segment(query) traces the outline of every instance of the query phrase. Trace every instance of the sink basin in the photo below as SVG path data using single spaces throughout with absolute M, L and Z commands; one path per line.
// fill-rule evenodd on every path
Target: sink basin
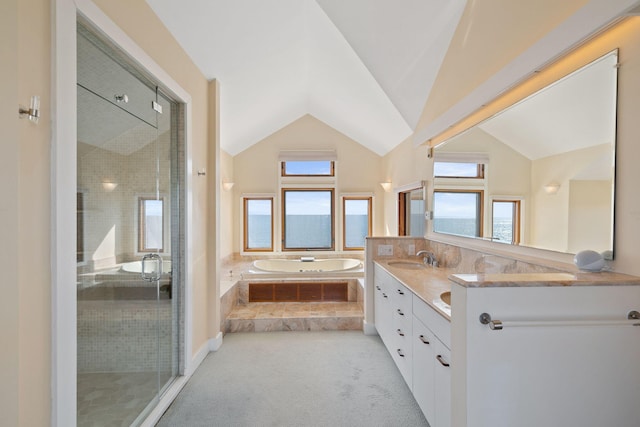
M 451 304 L 451 293 L 452 292 L 448 291 L 440 294 L 440 299 L 445 303 L 450 306 Z
M 435 306 L 448 315 L 451 316 L 451 291 L 447 291 L 441 293 L 433 302 L 434 306 Z
M 418 270 L 425 269 L 426 267 L 423 263 L 419 262 L 407 261 L 392 261 L 387 263 L 389 264 L 387 265 L 394 267 L 413 270 Z

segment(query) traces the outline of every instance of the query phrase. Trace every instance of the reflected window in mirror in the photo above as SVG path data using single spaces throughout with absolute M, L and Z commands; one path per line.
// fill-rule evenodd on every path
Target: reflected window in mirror
M 482 237 L 483 233 L 483 190 L 453 190 L 435 189 L 434 194 L 433 203 L 434 219 L 433 223 L 434 231 L 451 234 L 470 237 Z
M 434 178 L 467 178 L 484 179 L 484 166 L 482 163 L 472 162 L 450 162 L 436 161 L 434 164 Z
M 424 220 L 425 205 L 424 188 L 417 188 L 411 190 L 398 192 L 398 197 L 399 226 L 398 235 L 403 236 L 424 237 L 425 233 L 425 218 Z
M 516 200 L 494 199 L 492 202 L 492 240 L 502 242 L 513 244 L 519 244 L 520 240 L 520 230 L 521 200 Z

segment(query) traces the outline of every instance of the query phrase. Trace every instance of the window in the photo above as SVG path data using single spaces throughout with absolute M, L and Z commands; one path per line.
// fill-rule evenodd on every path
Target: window
M 434 213 L 433 231 L 471 237 L 482 237 L 483 190 L 435 190 L 433 207 Z
M 424 188 L 415 189 L 399 193 L 399 236 L 404 236 L 425 237 L 425 220 L 424 215 L 425 211 Z
M 243 207 L 244 205 L 244 246 L 243 244 L 244 251 L 273 251 L 273 197 L 257 197 L 255 198 L 244 198 Z
M 371 235 L 372 225 L 371 213 L 372 205 L 372 197 L 350 197 L 343 197 L 343 250 L 364 250 L 365 244 L 365 237 Z
M 283 161 L 281 168 L 281 176 L 285 177 L 316 176 L 335 176 L 335 168 L 334 161 L 328 160 L 305 160 L 303 161 Z
M 514 244 L 518 244 L 520 241 L 520 208 L 521 204 L 520 200 L 492 200 L 492 240 Z
M 434 161 L 434 178 L 475 178 L 480 179 L 484 178 L 484 164 L 480 163 L 462 162 L 444 162 Z
M 138 205 L 138 252 L 164 252 L 164 200 L 160 199 L 144 197 L 140 197 Z
M 282 240 L 283 250 L 334 250 L 334 189 L 282 189 L 282 199 L 283 235 Z

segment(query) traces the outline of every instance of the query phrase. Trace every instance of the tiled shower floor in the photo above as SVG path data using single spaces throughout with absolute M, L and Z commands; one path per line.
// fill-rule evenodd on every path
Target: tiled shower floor
M 158 386 L 158 372 L 152 372 L 130 373 L 78 373 L 77 401 L 78 409 L 77 426 L 85 427 L 129 426 L 145 408 L 150 401 L 156 397 Z
M 266 302 L 264 303 L 250 303 L 236 306 L 230 313 L 224 325 L 225 333 L 232 332 L 260 332 L 293 330 L 297 331 L 310 330 L 316 331 L 323 330 L 362 330 L 363 308 L 361 302 L 284 302 L 278 303 Z

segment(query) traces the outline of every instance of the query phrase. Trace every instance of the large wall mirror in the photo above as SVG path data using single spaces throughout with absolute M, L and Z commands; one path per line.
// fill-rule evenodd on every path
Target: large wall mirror
M 592 249 L 600 252 L 613 251 L 613 228 L 617 73 L 618 51 L 614 51 L 594 61 L 436 147 L 434 153 L 433 231 L 569 253 Z

